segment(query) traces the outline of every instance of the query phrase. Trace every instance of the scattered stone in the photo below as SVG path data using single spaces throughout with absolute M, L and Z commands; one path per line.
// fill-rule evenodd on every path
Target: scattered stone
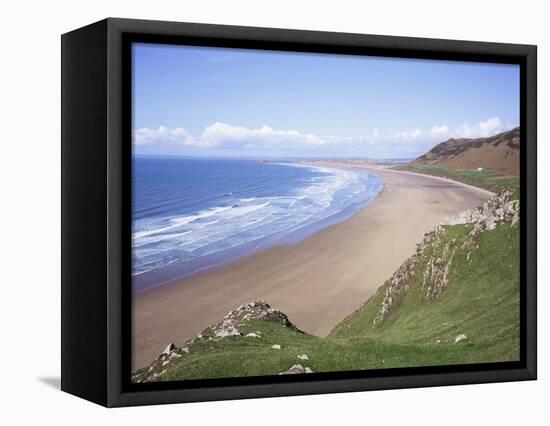
M 300 354 L 302 355 L 298 355 L 297 358 L 301 360 L 309 360 L 309 358 L 307 354 Z
M 275 349 L 281 349 L 281 345 L 277 344 L 275 344 L 270 348 Z
M 172 341 L 165 349 L 162 353 L 161 355 L 163 354 L 167 355 L 169 354 L 176 349 L 176 347 L 174 343 Z
M 259 334 L 253 332 L 246 334 L 245 338 L 246 337 L 250 337 L 257 338 L 261 339 L 262 338 Z
M 302 374 L 313 373 L 313 372 L 309 367 L 305 367 L 300 364 L 295 364 L 288 370 L 279 373 L 279 375 L 298 374 Z
M 218 329 L 215 333 L 214 337 L 217 338 L 234 337 L 238 336 L 242 336 L 242 334 L 236 328 L 232 326 L 229 326 L 226 328 L 223 327 Z
M 440 343 L 441 341 L 442 340 L 438 339 L 437 338 L 436 343 Z
M 455 342 L 456 343 L 458 343 L 459 342 L 467 339 L 467 336 L 465 334 L 461 334 L 457 336 L 456 335 Z

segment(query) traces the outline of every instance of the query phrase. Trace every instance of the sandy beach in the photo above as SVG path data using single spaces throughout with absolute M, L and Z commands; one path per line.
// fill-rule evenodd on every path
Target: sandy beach
M 326 336 L 336 324 L 352 312 L 371 296 L 414 250 L 416 243 L 446 217 L 465 209 L 481 205 L 492 194 L 482 190 L 439 178 L 376 168 L 372 170 L 384 180 L 384 189 L 371 204 L 348 220 L 328 227 L 296 244 L 270 248 L 218 269 L 134 297 L 133 320 L 133 368 L 140 368 L 152 361 L 171 342 L 180 345 L 207 326 L 220 320 L 231 310 L 244 303 L 262 299 L 286 313 L 299 328 L 314 335 Z M 326 161 L 327 166 L 338 165 Z

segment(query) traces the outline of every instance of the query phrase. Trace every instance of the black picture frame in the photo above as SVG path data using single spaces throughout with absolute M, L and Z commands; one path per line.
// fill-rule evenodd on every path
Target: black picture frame
M 525 45 L 322 32 L 109 18 L 63 35 L 62 46 L 62 390 L 108 407 L 153 404 L 311 394 L 526 380 L 536 379 L 537 325 L 536 317 L 537 211 L 537 46 Z M 521 360 L 517 362 L 410 368 L 296 375 L 137 384 L 130 383 L 130 329 L 131 323 L 130 242 L 131 114 L 130 43 L 146 42 L 272 50 L 520 64 L 521 206 L 521 289 L 520 298 Z

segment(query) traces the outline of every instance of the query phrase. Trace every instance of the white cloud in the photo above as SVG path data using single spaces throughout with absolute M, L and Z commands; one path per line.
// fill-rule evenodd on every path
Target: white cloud
M 145 128 L 137 129 L 134 133 L 134 141 L 136 145 L 141 146 L 148 145 L 169 146 L 173 147 L 182 146 L 209 148 L 236 149 L 244 148 L 248 149 L 280 148 L 288 148 L 294 146 L 316 146 L 333 143 L 335 138 L 328 138 L 322 139 L 314 134 L 302 133 L 295 130 L 276 130 L 266 125 L 256 129 L 249 129 L 245 127 L 217 122 L 205 128 L 200 137 L 194 137 L 183 127 L 171 128 L 161 126 L 156 129 Z
M 289 145 L 323 145 L 331 142 L 327 139 L 323 139 L 313 134 L 304 134 L 294 130 L 276 130 L 266 125 L 256 129 L 249 129 L 245 127 L 216 122 L 205 129 L 198 140 L 199 145 L 212 147 L 233 148 L 239 148 L 243 147 L 252 148 L 260 148 L 279 147 Z
M 422 130 L 417 128 L 418 129 L 409 130 L 405 130 L 397 132 L 393 132 L 392 139 L 406 141 L 414 141 L 421 137 L 423 133 Z
M 420 140 L 424 141 L 435 140 L 433 139 L 440 140 L 449 134 L 449 126 L 445 125 L 435 125 L 429 130 L 422 130 L 418 128 L 410 130 L 404 130 L 392 133 L 386 138 L 394 141 L 411 142 L 415 142 Z
M 434 125 L 430 131 L 430 136 L 435 137 L 443 137 L 449 134 L 450 131 L 449 126 L 445 125 L 441 125 L 437 126 L 437 124 L 435 127 Z
M 135 131 L 133 140 L 137 146 L 148 146 L 152 149 L 157 146 L 172 152 L 183 152 L 182 148 L 197 150 L 209 148 L 211 149 L 256 152 L 266 152 L 270 151 L 293 153 L 313 152 L 336 153 L 340 151 L 367 155 L 374 150 L 379 152 L 383 151 L 412 154 L 422 153 L 450 137 L 463 137 L 470 138 L 490 136 L 515 126 L 508 124 L 504 125 L 499 117 L 493 117 L 473 125 L 465 123 L 453 129 L 445 124 L 438 124 L 424 130 L 419 128 L 404 130 L 383 132 L 376 128 L 363 136 L 321 136 L 310 133 L 302 133 L 296 130 L 277 130 L 267 125 L 256 128 L 250 128 L 217 122 L 206 127 L 200 135 L 194 137 L 184 127 L 169 128 L 162 126 L 156 129 L 142 128 Z
M 192 136 L 183 128 L 179 127 L 171 129 L 160 125 L 157 129 L 142 128 L 135 131 L 134 136 L 134 143 L 137 145 L 157 145 L 161 144 L 178 145 L 193 145 L 195 142 Z
M 504 125 L 499 117 L 495 116 L 473 125 L 465 123 L 457 128 L 452 136 L 459 138 L 468 138 L 489 137 L 510 129 L 514 127 L 513 125 Z

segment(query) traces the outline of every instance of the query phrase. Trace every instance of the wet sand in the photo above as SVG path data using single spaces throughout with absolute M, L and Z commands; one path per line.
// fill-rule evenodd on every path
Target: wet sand
M 133 340 L 134 368 L 142 367 L 157 357 L 170 342 L 180 345 L 211 324 L 219 321 L 230 311 L 242 304 L 260 299 L 285 312 L 300 329 L 317 336 L 326 336 L 334 326 L 366 301 L 414 251 L 416 243 L 446 217 L 480 205 L 491 196 L 490 192 L 444 179 L 411 173 L 377 169 L 371 169 L 383 179 L 385 187 L 372 203 L 348 220 L 328 227 L 296 244 L 273 247 L 220 268 L 134 297 L 133 306 Z M 337 166 L 339 163 L 323 162 L 327 166 Z

